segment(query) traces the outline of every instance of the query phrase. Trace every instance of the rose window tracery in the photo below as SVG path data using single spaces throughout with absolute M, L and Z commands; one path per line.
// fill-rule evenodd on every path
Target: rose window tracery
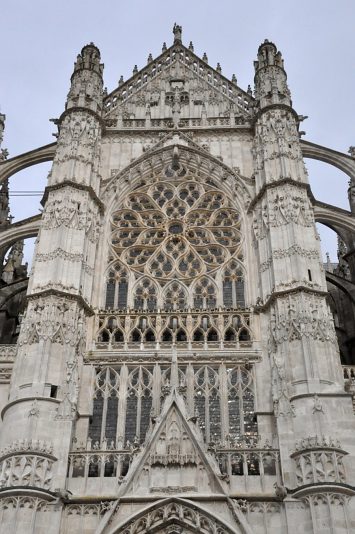
M 138 309 L 152 309 L 156 306 L 175 310 L 188 306 L 199 308 L 211 308 L 222 304 L 225 291 L 229 306 L 243 305 L 244 299 L 240 295 L 244 290 L 242 242 L 240 213 L 233 206 L 226 195 L 209 184 L 197 182 L 193 177 L 189 179 L 185 177 L 172 180 L 160 181 L 150 185 L 144 185 L 127 195 L 122 208 L 113 213 L 111 224 L 112 233 L 111 237 L 110 272 L 113 273 L 115 263 L 119 263 L 131 274 L 130 279 L 134 293 L 131 304 Z M 110 284 L 111 297 L 106 301 L 114 308 L 118 302 L 118 297 L 113 295 L 113 285 L 118 284 L 117 277 L 111 274 L 106 278 Z M 187 296 L 185 291 L 177 286 L 167 291 L 163 288 L 172 280 L 182 282 L 185 288 L 193 288 L 194 295 Z M 158 283 L 158 288 L 153 284 L 148 289 L 148 278 Z M 128 283 L 126 274 L 123 285 Z M 222 272 L 228 266 L 229 271 Z M 232 273 L 237 270 L 238 276 Z M 219 297 L 217 287 L 220 287 Z

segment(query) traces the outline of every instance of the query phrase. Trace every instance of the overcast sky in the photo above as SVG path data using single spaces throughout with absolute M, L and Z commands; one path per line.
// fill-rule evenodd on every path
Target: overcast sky
M 143 68 L 150 52 L 155 56 L 159 55 L 164 41 L 170 46 L 172 42 L 172 27 L 175 21 L 183 26 L 183 42 L 187 45 L 192 40 L 197 54 L 201 56 L 206 51 L 211 66 L 221 63 L 223 74 L 230 78 L 234 72 L 242 89 L 253 83 L 253 65 L 259 44 L 266 38 L 274 42 L 282 52 L 296 112 L 310 117 L 303 123 L 305 139 L 345 152 L 355 143 L 354 126 L 355 67 L 354 62 L 355 38 L 355 0 L 256 0 L 249 2 L 234 0 L 181 0 L 174 2 L 167 0 L 59 0 L 0 0 L 1 26 L 1 63 L 0 110 L 7 115 L 4 145 L 12 156 L 52 142 L 55 126 L 48 119 L 60 116 L 63 110 L 75 58 L 82 46 L 92 41 L 99 47 L 105 67 L 104 78 L 109 92 L 115 88 L 121 73 L 125 79 L 131 76 L 133 65 Z M 335 169 L 324 164 L 306 160 L 314 195 L 319 199 L 348 209 L 347 194 L 347 177 Z M 10 183 L 12 190 L 43 190 L 50 164 L 43 164 L 18 174 Z M 38 213 L 39 197 L 20 198 L 12 197 L 12 212 L 17 220 Z M 336 259 L 335 239 L 328 230 L 322 233 L 323 251 L 329 250 L 332 260 Z

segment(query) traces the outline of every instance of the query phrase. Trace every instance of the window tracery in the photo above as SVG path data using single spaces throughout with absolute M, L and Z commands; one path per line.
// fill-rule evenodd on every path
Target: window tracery
M 234 208 L 226 195 L 212 184 L 198 182 L 193 176 L 186 177 L 186 171 L 173 162 L 159 181 L 149 185 L 141 185 L 127 196 L 121 208 L 113 213 L 111 221 L 111 263 L 107 277 L 106 308 L 118 308 L 130 305 L 137 309 L 159 309 L 174 310 L 190 307 L 206 309 L 222 305 L 236 307 L 244 305 L 244 287 L 241 220 L 238 210 Z M 129 283 L 135 286 L 133 301 L 129 305 Z M 194 286 L 193 294 L 188 288 L 187 293 L 176 284 L 180 281 L 187 288 Z M 175 285 L 167 289 L 168 281 L 175 281 Z
M 99 449 L 105 443 L 112 449 L 126 448 L 130 444 L 143 442 L 151 420 L 152 408 L 159 411 L 165 396 L 171 392 L 171 365 L 156 363 L 154 367 L 150 365 L 133 366 L 129 364 L 98 369 L 95 377 L 93 397 L 93 413 L 89 427 L 88 436 L 93 448 Z M 192 415 L 198 418 L 206 443 L 228 443 L 242 441 L 247 437 L 257 437 L 257 425 L 254 410 L 255 395 L 253 366 L 249 364 L 228 365 L 222 364 L 200 365 L 189 363 L 178 366 L 178 389 L 186 400 Z
M 144 278 L 140 280 L 135 289 L 134 296 L 134 308 L 142 310 L 154 310 L 157 306 L 157 290 L 156 286 L 152 280 L 148 278 Z
M 225 268 L 223 272 L 223 302 L 226 307 L 245 307 L 244 286 L 244 275 L 241 266 L 237 264 L 233 259 Z
M 106 301 L 106 308 L 115 308 L 122 309 L 126 308 L 127 304 L 128 284 L 128 270 L 121 264 L 116 262 L 109 271 L 107 278 Z

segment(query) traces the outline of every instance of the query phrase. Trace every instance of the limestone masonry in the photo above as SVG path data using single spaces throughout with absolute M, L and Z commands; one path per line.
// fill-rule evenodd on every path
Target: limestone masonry
M 293 108 L 282 57 L 274 44 L 266 41 L 258 48 L 253 89 L 241 90 L 234 75 L 232 81 L 195 54 L 192 43 L 184 47 L 181 26 L 174 25 L 174 43 L 155 59 L 149 54 L 148 64 L 109 94 L 103 87 L 103 69 L 98 48 L 92 43 L 83 48 L 75 63 L 65 109 L 57 121 L 58 141 L 10 159 L 6 149 L 0 150 L 0 412 L 0 532 L 8 534 L 233 534 L 350 534 L 355 532 L 355 421 L 352 395 L 355 391 L 355 148 L 347 155 L 300 139 L 300 117 Z M 43 200 L 43 214 L 12 224 L 8 179 L 22 168 L 53 159 Z M 315 158 L 336 166 L 349 176 L 349 211 L 316 201 L 311 191 L 303 158 Z M 333 228 L 339 236 L 339 262 L 323 264 L 315 221 Z M 38 235 L 30 276 L 23 264 L 23 239 Z M 0 145 L 4 134 L 5 116 L 0 114 Z

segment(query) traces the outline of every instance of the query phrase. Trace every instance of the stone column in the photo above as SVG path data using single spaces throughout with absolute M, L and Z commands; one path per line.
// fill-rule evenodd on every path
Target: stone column
M 85 326 L 87 317 L 91 314 L 92 283 L 100 214 L 102 206 L 98 198 L 100 179 L 99 169 L 100 156 L 102 95 L 102 67 L 98 48 L 91 44 L 84 47 L 76 62 L 65 110 L 58 122 L 59 130 L 58 145 L 44 199 L 45 203 L 32 274 L 29 285 L 27 309 L 22 323 L 9 400 L 3 411 L 4 424 L 1 439 L 1 487 L 14 493 L 22 491 L 21 487 L 26 486 L 32 497 L 51 501 L 53 490 L 61 496 L 66 484 L 67 461 L 71 443 L 72 428 L 76 418 L 80 371 L 86 339 Z M 26 520 L 18 509 L 17 532 L 26 532 Z M 59 532 L 59 523 L 54 520 L 48 527 L 48 532 Z
M 272 396 L 279 440 L 283 479 L 286 487 L 295 489 L 306 484 L 319 485 L 319 492 L 329 491 L 329 484 L 339 484 L 337 491 L 346 494 L 345 481 L 353 480 L 354 470 L 349 461 L 344 469 L 333 466 L 336 475 L 330 471 L 322 478 L 319 474 L 321 453 L 327 454 L 337 462 L 334 451 L 338 446 L 341 459 L 348 452 L 354 453 L 353 437 L 354 427 L 351 399 L 344 391 L 342 372 L 333 321 L 326 299 L 326 283 L 312 206 L 308 194 L 308 181 L 299 143 L 297 115 L 293 109 L 281 54 L 273 43 L 266 41 L 259 47 L 255 70 L 256 115 L 254 149 L 256 194 L 253 204 L 253 225 L 259 264 L 261 331 L 268 334 L 264 341 L 270 359 Z M 308 476 L 304 478 L 295 475 L 297 464 L 305 465 L 306 456 L 312 465 L 307 466 Z M 339 446 L 333 433 L 334 420 L 344 429 Z M 307 457 L 308 449 L 313 452 Z

